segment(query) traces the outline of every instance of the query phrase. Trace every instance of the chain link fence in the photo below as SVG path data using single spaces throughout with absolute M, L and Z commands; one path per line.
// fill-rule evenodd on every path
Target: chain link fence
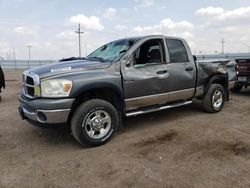
M 204 55 L 195 55 L 197 56 L 197 60 L 201 60 L 214 59 L 228 59 L 232 60 L 239 59 L 249 59 L 250 57 L 250 53 L 234 53 L 230 54 L 220 54 Z
M 31 61 L 27 60 L 1 60 L 0 58 L 0 64 L 3 69 L 18 70 L 24 70 L 41 66 L 46 65 L 47 65 L 51 64 L 56 61 L 50 60 L 29 60 Z

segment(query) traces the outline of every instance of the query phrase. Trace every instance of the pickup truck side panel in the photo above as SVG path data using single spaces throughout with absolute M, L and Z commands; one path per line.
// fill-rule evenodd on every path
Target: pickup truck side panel
M 126 63 L 121 63 L 121 69 L 123 77 L 123 83 L 124 87 L 125 99 L 127 110 L 131 110 L 142 107 L 147 106 L 159 104 L 163 104 L 174 101 L 181 100 L 189 99 L 193 97 L 195 93 L 196 75 L 196 67 L 190 50 L 186 42 L 179 39 L 175 39 L 182 44 L 184 49 L 186 52 L 188 61 L 182 62 L 177 62 L 171 63 L 168 51 L 168 46 L 165 42 L 165 38 L 158 37 L 153 37 L 142 41 L 132 48 L 130 54 L 131 54 Z M 143 66 L 134 66 L 133 61 L 132 54 L 143 44 L 147 41 L 152 39 L 162 40 L 164 45 L 163 48 L 163 57 L 165 58 L 162 63 L 158 64 L 146 64 Z
M 168 95 L 165 95 L 167 94 L 161 92 L 162 88 L 162 84 L 163 86 L 167 81 L 167 75 L 161 76 L 160 76 L 156 73 L 163 70 L 165 65 L 155 65 L 153 68 L 153 64 L 152 66 L 147 66 L 143 68 L 131 68 L 132 70 L 127 69 L 127 74 L 124 74 L 124 83 L 125 99 L 127 110 L 130 110 L 145 106 L 150 106 L 156 104 L 163 104 L 167 102 L 168 100 Z

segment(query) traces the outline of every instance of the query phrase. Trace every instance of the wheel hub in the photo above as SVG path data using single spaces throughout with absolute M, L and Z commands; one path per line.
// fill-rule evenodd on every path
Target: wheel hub
M 102 119 L 103 118 L 97 117 L 95 118 L 91 121 L 91 127 L 94 129 L 92 130 L 99 131 L 102 127 L 103 129 L 104 125 Z
M 221 106 L 223 102 L 223 95 L 222 91 L 218 90 L 217 89 L 214 93 L 213 98 L 212 96 L 213 105 L 215 109 L 219 109 Z
M 85 129 L 85 130 L 89 137 L 90 137 L 94 139 L 99 139 L 104 137 L 109 131 L 111 127 L 111 118 L 107 111 L 101 110 L 96 110 L 86 117 L 85 121 L 83 122 Z

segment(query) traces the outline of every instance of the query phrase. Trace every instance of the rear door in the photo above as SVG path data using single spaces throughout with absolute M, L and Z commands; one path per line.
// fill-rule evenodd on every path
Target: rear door
M 195 92 L 196 76 L 196 68 L 194 60 L 190 50 L 189 47 L 186 42 L 179 39 L 166 38 L 166 40 L 165 38 L 167 49 L 166 47 L 168 61 L 167 68 L 169 75 L 167 82 L 164 86 L 165 86 L 164 91 L 169 93 L 169 101 L 185 100 L 193 97 Z

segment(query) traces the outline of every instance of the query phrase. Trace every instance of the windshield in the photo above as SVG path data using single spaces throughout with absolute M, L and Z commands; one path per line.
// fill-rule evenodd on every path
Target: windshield
M 112 42 L 109 43 L 99 48 L 95 51 L 89 55 L 88 54 L 87 59 L 91 60 L 91 59 L 95 60 L 104 61 L 118 61 L 139 39 L 135 38 L 137 39 L 125 39 Z

